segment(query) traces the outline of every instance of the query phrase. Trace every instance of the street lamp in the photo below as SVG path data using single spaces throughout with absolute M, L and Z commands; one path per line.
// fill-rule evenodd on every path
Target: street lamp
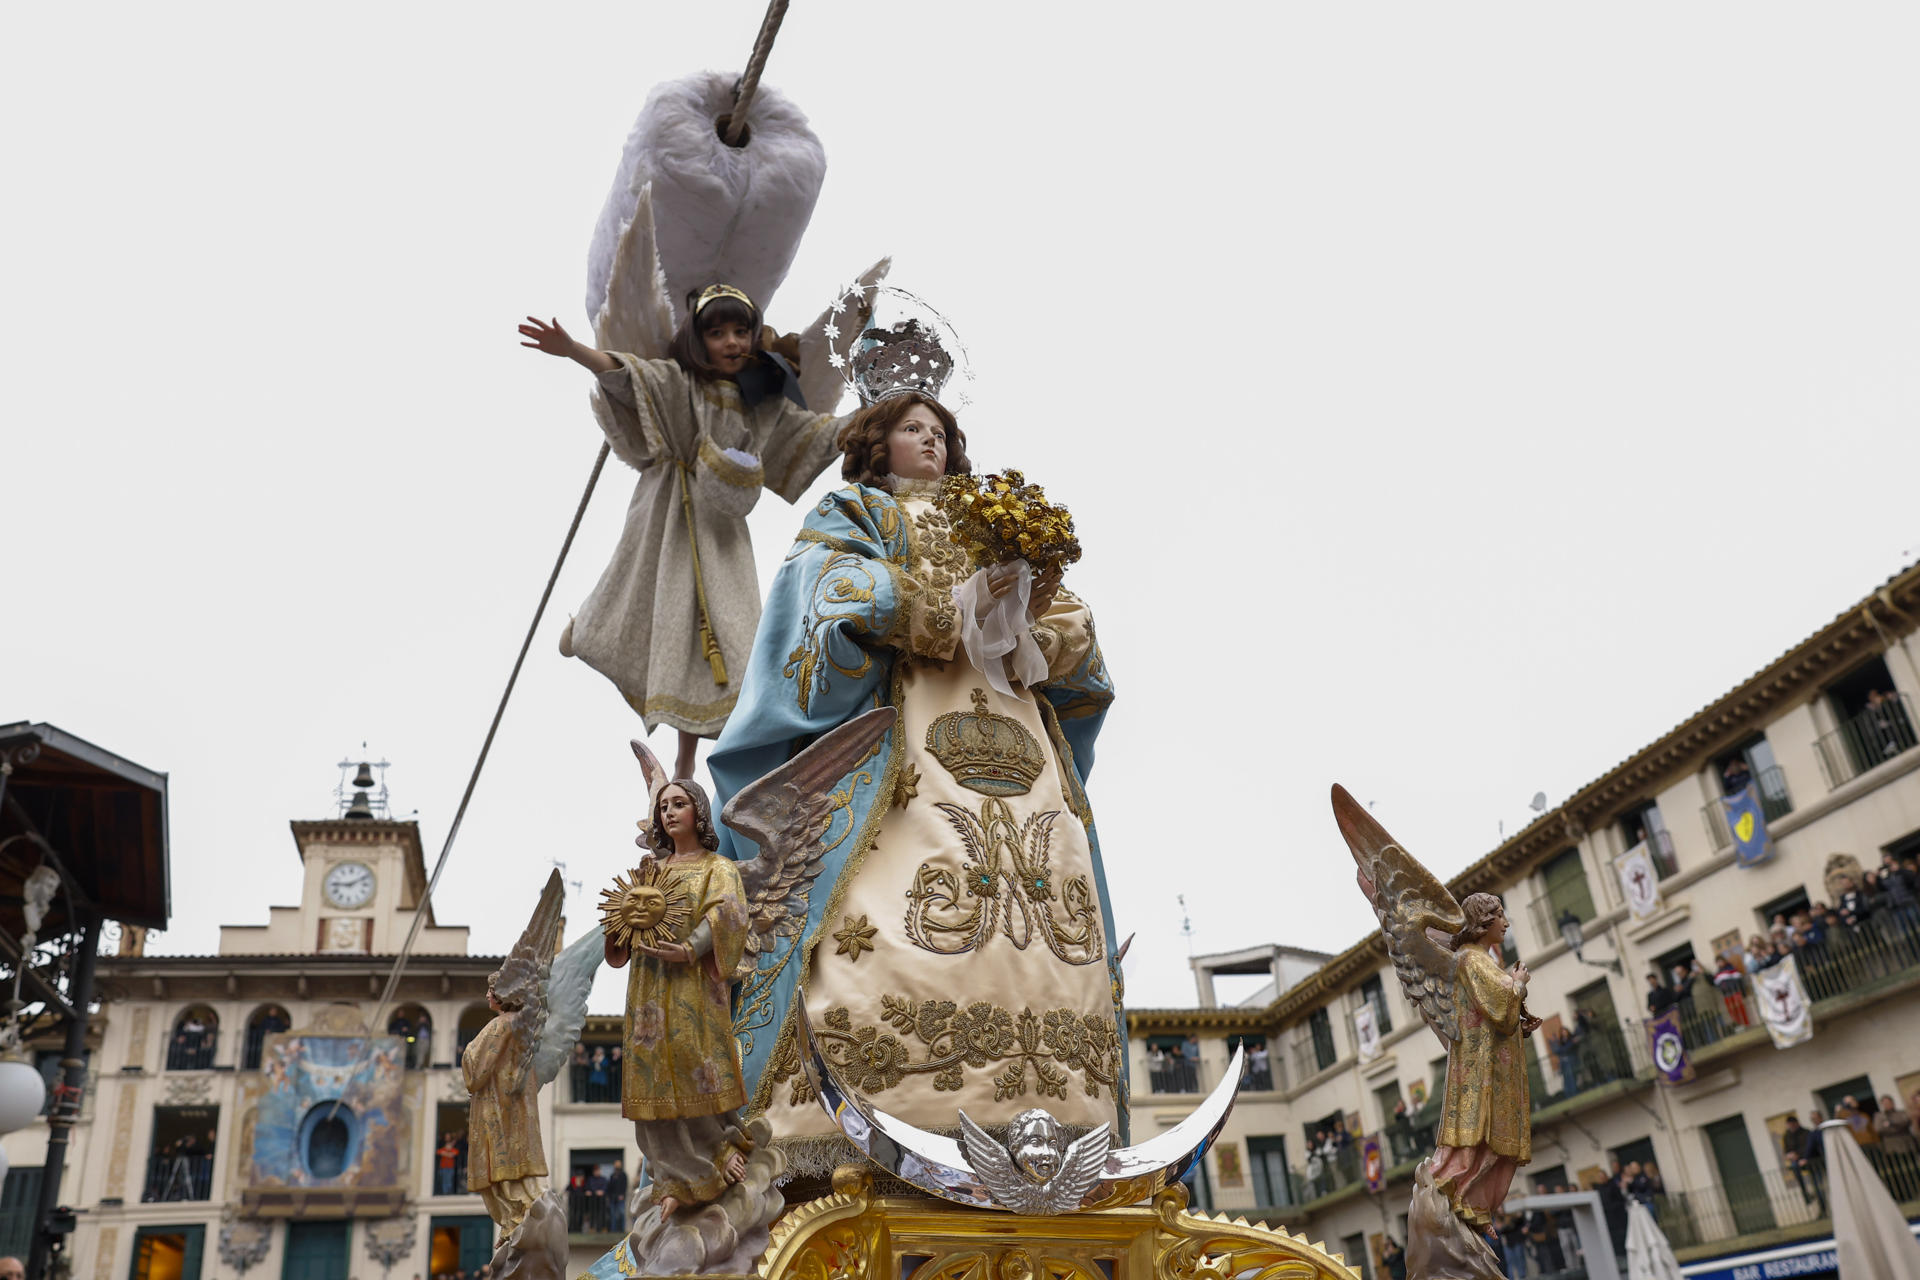
M 1563 940 L 1578 962 L 1591 966 L 1606 969 L 1618 976 L 1624 976 L 1624 971 L 1617 957 L 1604 962 L 1588 960 L 1582 954 L 1584 939 L 1583 923 L 1569 907 L 1563 911 L 1557 922 Z

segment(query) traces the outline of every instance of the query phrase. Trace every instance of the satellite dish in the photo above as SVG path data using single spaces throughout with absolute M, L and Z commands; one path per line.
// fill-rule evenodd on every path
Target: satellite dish
M 1547 807 L 1547 798 L 1544 792 L 1536 792 L 1530 803 L 1530 808 L 1536 813 L 1544 813 Z

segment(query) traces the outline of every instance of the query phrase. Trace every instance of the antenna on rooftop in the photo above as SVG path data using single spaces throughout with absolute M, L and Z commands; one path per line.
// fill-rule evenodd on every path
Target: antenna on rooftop
M 1188 941 L 1190 960 L 1194 953 L 1193 940 L 1195 933 L 1183 894 L 1175 896 L 1182 913 L 1180 932 Z
M 1548 807 L 1546 794 L 1542 791 L 1537 791 L 1530 802 L 1529 807 L 1536 815 L 1544 813 Z

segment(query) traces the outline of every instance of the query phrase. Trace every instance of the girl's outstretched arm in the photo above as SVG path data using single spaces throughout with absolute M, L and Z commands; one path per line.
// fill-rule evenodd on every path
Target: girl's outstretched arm
M 523 336 L 522 346 L 534 348 L 550 355 L 570 358 L 596 374 L 611 372 L 620 366 L 609 353 L 585 345 L 572 338 L 556 319 L 545 322 L 529 315 L 524 323 L 518 326 L 518 332 Z

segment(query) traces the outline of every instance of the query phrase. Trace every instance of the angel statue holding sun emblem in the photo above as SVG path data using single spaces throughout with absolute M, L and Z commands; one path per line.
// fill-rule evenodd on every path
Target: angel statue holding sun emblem
M 1440 1274 L 1415 1266 L 1423 1248 L 1452 1242 L 1452 1257 L 1469 1274 L 1482 1274 L 1474 1238 L 1497 1276 L 1500 1272 L 1481 1233 L 1504 1200 L 1516 1170 L 1531 1158 L 1530 1103 L 1523 1041 L 1541 1023 L 1524 1008 L 1529 973 L 1522 963 L 1506 970 L 1499 957 L 1507 923 L 1499 897 L 1475 892 L 1460 902 L 1372 818 L 1342 787 L 1334 786 L 1332 800 L 1337 822 L 1356 862 L 1358 883 L 1378 917 L 1389 954 L 1406 996 L 1448 1048 L 1448 1070 L 1435 1152 L 1416 1173 L 1415 1212 L 1410 1215 L 1409 1269 L 1424 1274 Z M 1427 1222 L 1444 1240 L 1420 1240 L 1421 1196 L 1429 1191 L 1441 1197 L 1467 1232 Z
M 601 894 L 604 955 L 613 967 L 629 967 L 621 1114 L 632 1120 L 652 1184 L 634 1207 L 635 1261 L 662 1268 L 665 1250 L 700 1247 L 698 1258 L 673 1253 L 674 1262 L 697 1268 L 764 1247 L 765 1229 L 785 1206 L 776 1182 L 785 1167 L 764 1120 L 745 1121 L 746 1095 L 733 1023 L 732 987 L 776 937 L 798 929 L 822 853 L 817 838 L 833 803 L 832 784 L 872 751 L 893 725 L 891 708 L 871 711 L 826 735 L 734 797 L 722 820 L 757 839 L 761 856 L 738 864 L 718 852 L 715 824 L 704 789 L 687 778 L 669 779 L 642 742 L 632 743 L 649 783 L 650 811 L 637 840 L 650 853 Z
M 544 1181 L 549 1173 L 542 1144 L 538 1097 L 541 1086 L 557 1077 L 584 1025 L 588 996 L 600 959 L 599 939 L 591 931 L 556 956 L 563 922 L 564 889 L 557 870 L 550 874 L 528 926 L 500 968 L 488 978 L 488 1002 L 496 1015 L 465 1048 L 460 1063 L 470 1097 L 468 1188 L 480 1195 L 503 1237 L 493 1274 L 564 1277 L 566 1253 L 566 1213 Z

